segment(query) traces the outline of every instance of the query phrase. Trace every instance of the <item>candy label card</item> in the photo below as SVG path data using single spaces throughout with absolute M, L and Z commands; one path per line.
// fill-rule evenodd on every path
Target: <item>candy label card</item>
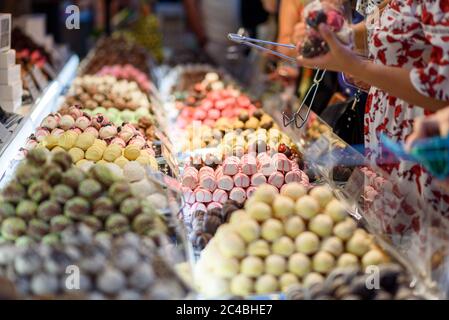
M 24 78 L 24 81 L 29 92 L 33 101 L 36 101 L 39 96 L 39 92 L 30 74 L 27 73 Z
M 48 84 L 47 80 L 40 69 L 35 66 L 34 66 L 31 71 L 32 74 L 40 90 L 42 91 L 46 88 Z
M 55 71 L 51 65 L 47 62 L 46 62 L 43 67 L 43 70 L 48 74 L 51 79 L 55 79 L 56 77 L 57 76 Z

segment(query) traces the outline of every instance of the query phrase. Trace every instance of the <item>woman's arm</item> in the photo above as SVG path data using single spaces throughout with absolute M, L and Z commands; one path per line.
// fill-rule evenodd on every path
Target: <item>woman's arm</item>
M 301 20 L 301 6 L 300 1 L 296 0 L 281 0 L 281 3 L 279 13 L 279 23 L 278 42 L 283 43 L 292 43 L 292 36 L 294 32 L 295 25 Z M 277 50 L 287 55 L 294 56 L 295 52 L 292 50 L 287 49 L 283 47 L 278 47 Z
M 440 109 L 447 105 L 447 102 L 431 98 L 420 93 L 414 87 L 410 78 L 410 70 L 402 68 L 381 65 L 361 58 L 341 43 L 326 25 L 322 24 L 319 27 L 321 35 L 329 46 L 330 52 L 325 55 L 310 59 L 298 57 L 298 63 L 303 66 L 342 72 L 346 72 L 361 80 L 413 105 L 420 106 L 429 111 L 435 111 Z
M 200 45 L 203 46 L 207 43 L 207 39 L 202 22 L 203 21 L 200 12 L 200 7 L 198 4 L 198 0 L 183 0 L 184 5 L 187 16 L 187 21 L 190 27 L 195 34 Z

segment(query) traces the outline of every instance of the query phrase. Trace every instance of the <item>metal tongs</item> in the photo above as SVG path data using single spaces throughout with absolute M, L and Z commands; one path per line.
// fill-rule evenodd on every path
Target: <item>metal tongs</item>
M 296 64 L 296 59 L 283 54 L 277 51 L 267 48 L 261 45 L 270 45 L 284 47 L 293 50 L 297 47 L 293 44 L 285 44 L 252 38 L 239 34 L 230 33 L 227 38 L 231 41 L 264 51 L 279 57 L 288 61 L 292 63 Z
M 284 128 L 293 125 L 300 130 L 307 122 L 320 82 L 323 80 L 326 70 L 317 70 L 313 80 L 313 83 L 306 94 L 304 98 L 303 98 L 297 111 L 290 115 L 285 112 L 282 112 Z M 296 50 L 296 46 L 293 44 L 286 44 L 251 38 L 247 37 L 241 34 L 228 33 L 228 39 L 234 42 L 252 47 L 269 53 L 286 60 L 296 65 L 296 59 L 283 54 L 279 52 L 267 48 L 261 45 L 271 45 L 283 47 L 294 50 Z M 305 102 L 309 97 L 311 98 L 310 105 L 306 105 Z

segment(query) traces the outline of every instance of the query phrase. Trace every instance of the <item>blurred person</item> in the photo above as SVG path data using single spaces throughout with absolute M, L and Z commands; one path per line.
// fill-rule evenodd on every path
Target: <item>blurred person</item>
M 257 25 L 263 22 L 267 19 L 268 15 L 262 4 L 262 0 L 183 0 L 189 25 L 194 33 L 200 46 L 204 48 L 207 54 L 219 65 L 226 66 L 229 62 L 227 57 L 228 49 L 236 44 L 229 41 L 227 37 L 228 33 L 236 33 L 242 25 L 252 36 L 254 36 Z
M 330 50 L 327 54 L 312 59 L 298 58 L 299 65 L 348 73 L 372 86 L 369 95 L 365 115 L 365 143 L 367 159 L 380 164 L 386 172 L 402 181 L 398 186 L 403 194 L 420 194 L 429 206 L 437 212 L 449 218 L 449 195 L 442 192 L 430 175 L 419 165 L 405 161 L 398 163 L 382 164 L 382 148 L 379 138 L 380 132 L 397 141 L 404 142 L 412 133 L 412 124 L 414 119 L 438 111 L 447 105 L 449 101 L 449 23 L 449 6 L 446 0 L 425 1 L 419 0 L 402 1 L 392 0 L 387 2 L 373 28 L 361 23 L 354 28 L 356 35 L 356 45 L 367 45 L 371 60 L 363 59 L 341 43 L 325 24 L 319 26 L 320 34 L 327 43 Z M 398 218 L 398 224 L 390 227 L 398 228 L 403 232 L 420 229 L 412 222 L 417 220 L 416 212 Z

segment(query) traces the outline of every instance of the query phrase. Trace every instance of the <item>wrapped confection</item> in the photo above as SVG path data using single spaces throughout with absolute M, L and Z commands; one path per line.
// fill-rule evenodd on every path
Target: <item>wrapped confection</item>
M 84 151 L 82 149 L 75 147 L 76 148 L 71 148 L 68 152 L 72 158 L 73 162 L 75 163 L 82 159 L 84 159 Z
M 122 148 L 117 144 L 110 144 L 105 150 L 103 154 L 103 159 L 109 162 L 113 162 L 122 155 Z
M 65 131 L 58 139 L 58 146 L 66 150 L 68 150 L 74 146 L 78 136 L 75 132 L 71 131 Z
M 103 151 L 105 150 L 101 148 L 101 147 L 93 145 L 86 150 L 85 154 L 85 158 L 88 160 L 96 162 L 97 161 L 101 160 L 103 156 Z
M 92 146 L 95 141 L 96 137 L 92 134 L 87 132 L 83 132 L 78 136 L 76 141 L 75 144 L 76 147 L 81 149 L 84 151 L 85 151 L 91 146 Z

